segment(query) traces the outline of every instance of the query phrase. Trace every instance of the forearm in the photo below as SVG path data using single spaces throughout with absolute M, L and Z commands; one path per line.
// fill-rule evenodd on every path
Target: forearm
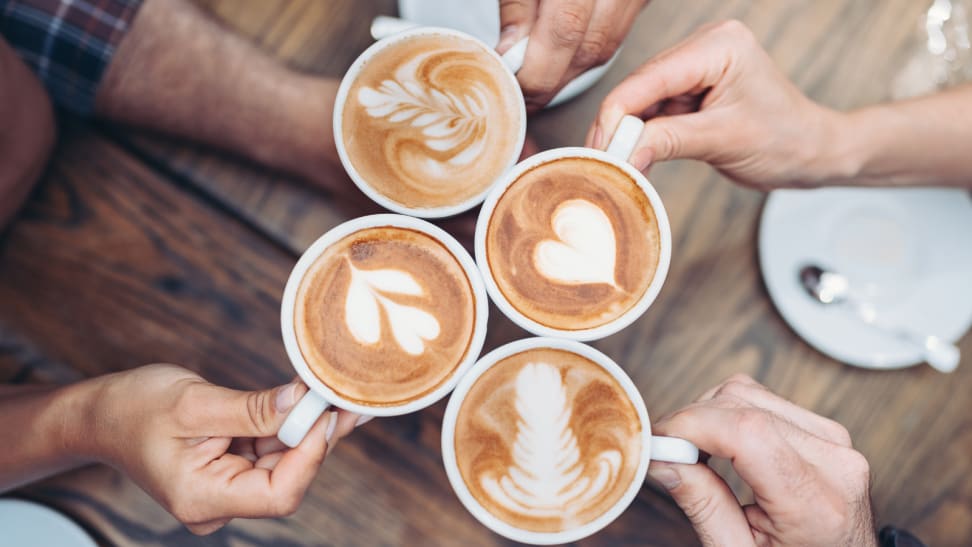
M 345 190 L 347 181 L 324 175 L 338 162 L 331 129 L 331 114 L 337 87 L 337 81 L 301 74 L 286 67 L 216 22 L 186 0 L 147 0 L 136 17 L 129 33 L 122 41 L 99 89 L 96 101 L 96 114 L 108 119 L 190 139 L 239 154 L 271 167 L 299 175 L 337 190 Z
M 93 404 L 100 380 L 94 379 L 63 387 L 15 386 L 1 386 L 0 391 L 0 414 L 5 422 L 0 433 L 0 493 L 49 475 L 93 461 L 91 451 L 85 441 L 90 427 L 86 421 L 91 419 Z
M 834 167 L 827 184 L 849 184 L 865 186 L 943 186 L 972 187 L 972 154 L 969 147 L 972 142 L 972 85 L 966 85 L 931 96 L 864 108 L 841 116 L 839 135 L 833 142 L 832 153 L 823 157 Z

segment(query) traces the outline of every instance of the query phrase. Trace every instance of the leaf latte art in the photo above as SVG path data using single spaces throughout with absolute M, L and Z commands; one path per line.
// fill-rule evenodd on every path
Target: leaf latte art
M 381 227 L 365 229 L 347 236 L 330 247 L 315 261 L 302 280 L 297 293 L 294 322 L 300 351 L 309 367 L 322 382 L 346 399 L 373 406 L 400 404 L 422 397 L 445 382 L 466 356 L 474 330 L 475 302 L 469 281 L 457 260 L 443 245 L 427 234 L 403 228 Z
M 472 494 L 482 506 L 502 520 L 518 528 L 541 532 L 556 532 L 581 526 L 595 519 L 615 505 L 630 485 L 641 457 L 641 427 L 636 411 L 623 389 L 610 374 L 584 357 L 565 351 L 549 349 L 533 349 L 508 357 L 495 365 L 478 379 L 464 400 L 457 419 L 455 444 L 457 462 L 464 481 Z
M 479 44 L 459 37 L 444 35 L 419 35 L 400 41 L 378 52 L 366 62 L 349 91 L 342 115 L 342 136 L 347 154 L 354 168 L 374 190 L 402 205 L 419 208 L 439 207 L 459 204 L 483 193 L 511 163 L 517 153 L 517 139 L 522 121 L 519 92 L 503 65 Z

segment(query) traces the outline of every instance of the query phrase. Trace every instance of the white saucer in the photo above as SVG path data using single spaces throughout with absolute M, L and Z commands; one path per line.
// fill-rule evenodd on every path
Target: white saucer
M 478 38 L 487 44 L 495 45 L 499 41 L 500 28 L 498 0 L 399 0 L 399 16 L 403 19 L 424 25 L 451 28 L 465 32 Z M 546 107 L 552 107 L 574 98 L 595 84 L 617 59 L 617 52 L 607 63 L 589 70 L 568 83 Z
M 892 369 L 922 362 L 920 351 L 859 321 L 846 307 L 827 307 L 816 302 L 799 284 L 798 269 L 805 264 L 814 264 L 847 275 L 853 284 L 867 294 L 883 318 L 901 326 L 956 342 L 972 326 L 972 201 L 965 190 L 939 189 L 867 189 L 833 188 L 813 190 L 780 190 L 771 193 L 764 207 L 759 234 L 759 260 L 768 293 L 786 322 L 814 348 L 842 362 L 867 368 Z
M 11 547 L 53 546 L 64 547 L 97 547 L 96 543 L 78 524 L 55 510 L 39 504 L 16 499 L 0 499 L 0 545 Z

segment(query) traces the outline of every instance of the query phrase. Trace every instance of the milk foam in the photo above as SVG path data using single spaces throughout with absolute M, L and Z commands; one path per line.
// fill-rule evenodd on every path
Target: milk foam
M 476 42 L 460 37 L 429 34 L 404 38 L 382 49 L 367 59 L 350 88 L 341 113 L 341 136 L 348 159 L 357 173 L 369 187 L 395 203 L 414 208 L 434 208 L 458 205 L 482 195 L 510 165 L 517 156 L 524 119 L 522 94 L 506 68 L 493 52 Z
M 618 502 L 630 486 L 640 462 L 643 441 L 641 423 L 633 403 L 617 380 L 597 363 L 572 352 L 548 348 L 533 348 L 501 359 L 479 376 L 466 394 L 456 418 L 455 455 L 457 465 L 470 494 L 492 515 L 520 529 L 542 532 L 556 532 L 581 526 L 601 516 Z
M 570 284 L 603 283 L 615 286 L 615 268 L 617 249 L 615 233 L 610 220 L 603 210 L 589 201 L 581 199 L 573 199 L 560 204 L 554 212 L 551 223 L 558 240 L 543 240 L 536 245 L 534 253 L 535 268 L 544 276 L 557 282 Z
M 568 517 L 585 508 L 612 485 L 621 467 L 622 455 L 616 450 L 604 450 L 585 465 L 581 462 L 577 440 L 570 425 L 571 413 L 560 372 L 555 366 L 540 362 L 527 364 L 518 375 L 515 382 L 516 390 L 517 433 L 512 452 L 512 464 L 501 477 L 483 476 L 481 483 L 483 490 L 498 504 L 509 510 L 532 518 L 555 517 Z M 585 466 L 597 466 L 596 472 L 590 475 Z
M 488 110 L 485 86 L 474 82 L 462 93 L 443 91 L 425 86 L 418 76 L 419 70 L 425 61 L 436 53 L 428 52 L 415 57 L 395 71 L 395 78 L 382 81 L 378 88 L 362 87 L 358 94 L 359 102 L 373 118 L 385 118 L 390 122 L 421 128 L 421 133 L 425 138 L 420 144 L 433 151 L 446 153 L 444 162 L 454 165 L 467 165 L 481 153 L 485 143 L 485 116 Z M 441 173 L 442 169 L 428 165 L 443 162 L 430 156 L 426 160 L 426 167 Z
M 348 400 L 372 406 L 396 405 L 422 397 L 448 380 L 467 354 L 475 328 L 475 298 L 466 273 L 452 252 L 431 236 L 414 230 L 384 226 L 363 229 L 344 237 L 327 248 L 306 271 L 297 291 L 294 310 L 294 328 L 301 354 L 311 371 L 336 393 Z
M 351 278 L 345 303 L 345 319 L 347 327 L 355 339 L 365 344 L 376 344 L 381 338 L 381 317 L 379 307 L 384 310 L 395 340 L 404 351 L 412 355 L 421 355 L 425 350 L 425 342 L 436 339 L 440 332 L 440 324 L 433 315 L 417 307 L 397 303 L 383 293 L 422 296 L 424 291 L 417 281 L 408 273 L 400 270 L 388 269 L 368 271 L 358 269 L 349 263 Z

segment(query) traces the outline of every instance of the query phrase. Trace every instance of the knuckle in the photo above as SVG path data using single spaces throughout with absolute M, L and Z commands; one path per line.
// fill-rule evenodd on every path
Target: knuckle
M 178 427 L 185 431 L 193 431 L 197 425 L 196 414 L 198 407 L 197 403 L 198 399 L 198 388 L 195 384 L 190 384 L 180 391 L 176 397 L 171 410 L 175 422 Z
M 606 31 L 599 30 L 593 30 L 587 32 L 577 50 L 574 59 L 574 64 L 578 66 L 587 67 L 602 63 L 610 57 L 609 50 L 609 37 Z
M 714 501 L 712 497 L 703 495 L 682 502 L 681 507 L 684 512 L 691 522 L 696 524 L 696 525 L 710 521 L 717 509 L 717 505 Z
M 191 504 L 181 500 L 173 500 L 169 505 L 169 511 L 176 520 L 183 524 L 188 526 L 203 521 L 199 517 L 198 511 Z
M 737 19 L 728 19 L 717 24 L 714 28 L 714 32 L 740 39 L 754 39 L 754 35 L 747 25 Z
M 771 432 L 773 426 L 772 421 L 772 417 L 766 412 L 762 410 L 754 408 L 747 408 L 739 411 L 736 424 L 740 438 L 753 439 L 759 439 L 764 437 Z
M 828 426 L 830 433 L 838 444 L 842 446 L 848 447 L 852 446 L 852 439 L 850 433 L 847 428 L 838 422 L 829 419 L 829 424 Z M 865 465 L 867 463 L 865 459 Z
M 551 38 L 556 46 L 561 47 L 572 47 L 581 43 L 584 37 L 588 21 L 587 15 L 580 6 L 568 5 L 557 12 L 553 17 Z
M 716 392 L 716 396 L 723 395 L 727 395 L 741 397 L 756 385 L 756 381 L 744 374 L 735 374 L 725 380 Z
M 869 463 L 864 455 L 857 451 L 852 449 L 847 449 L 842 466 L 848 474 L 850 480 L 854 482 L 856 487 L 868 488 L 870 484 L 870 467 Z
M 673 128 L 666 124 L 660 124 L 658 128 L 661 137 L 660 141 L 659 150 L 656 150 L 656 158 L 659 160 L 665 160 L 680 156 L 683 149 L 683 144 L 680 135 Z
M 282 517 L 293 515 L 298 509 L 302 501 L 303 496 L 302 493 L 296 492 L 290 492 L 279 495 L 275 500 L 273 504 L 272 511 L 274 515 Z
M 247 399 L 247 411 L 252 424 L 260 431 L 269 431 L 272 427 L 269 416 L 272 402 L 268 391 L 259 391 L 248 394 Z

